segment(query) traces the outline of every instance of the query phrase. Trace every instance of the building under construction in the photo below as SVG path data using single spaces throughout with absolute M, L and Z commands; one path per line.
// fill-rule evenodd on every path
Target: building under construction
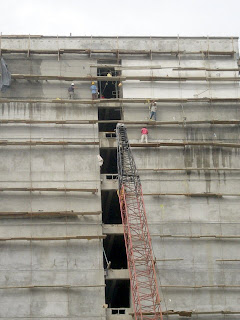
M 235 320 L 240 318 L 240 258 L 239 243 L 240 167 L 239 152 L 240 108 L 238 38 L 186 37 L 56 37 L 34 36 L 0 36 L 0 55 L 8 66 L 12 83 L 0 91 L 0 319 L 133 320 L 134 312 L 118 195 L 117 143 L 115 129 L 118 122 L 125 125 L 141 182 L 153 252 L 163 319 Z M 149 105 L 152 100 L 157 102 L 157 120 L 149 120 Z M 148 143 L 141 143 L 141 129 L 144 125 L 148 130 Z M 98 86 L 98 98 L 92 101 L 91 82 Z M 74 99 L 68 99 L 68 89 L 73 81 L 75 85 Z M 103 159 L 103 165 L 99 166 L 99 154 Z

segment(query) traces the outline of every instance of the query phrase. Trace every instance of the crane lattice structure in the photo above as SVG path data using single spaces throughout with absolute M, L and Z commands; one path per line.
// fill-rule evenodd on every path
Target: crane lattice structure
M 162 320 L 162 314 L 160 304 L 160 300 L 157 283 L 155 267 L 152 250 L 151 240 L 148 228 L 141 183 L 136 167 L 129 143 L 126 129 L 123 124 L 118 124 L 116 128 L 118 164 L 119 199 L 121 212 L 122 221 L 124 229 L 124 235 L 127 257 L 133 301 L 135 320 Z

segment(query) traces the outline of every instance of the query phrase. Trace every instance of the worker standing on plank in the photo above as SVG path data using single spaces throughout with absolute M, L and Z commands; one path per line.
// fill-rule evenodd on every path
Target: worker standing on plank
M 150 113 L 151 111 L 150 116 L 150 120 L 154 119 L 156 122 L 156 119 L 157 105 L 155 101 L 152 101 L 150 105 Z
M 68 89 L 68 95 L 69 99 L 74 99 L 74 83 L 72 83 L 70 87 Z
M 92 84 L 90 88 L 91 88 L 92 96 L 92 100 L 94 100 L 98 98 L 97 88 L 94 81 L 93 83 L 92 81 Z
M 147 144 L 148 142 L 148 131 L 146 127 L 143 127 L 141 130 L 141 140 L 142 144 L 144 141 L 144 139 Z

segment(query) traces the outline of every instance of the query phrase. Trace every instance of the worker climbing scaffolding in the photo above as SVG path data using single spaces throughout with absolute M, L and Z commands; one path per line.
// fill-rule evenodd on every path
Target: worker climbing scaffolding
M 156 276 L 155 266 L 153 256 L 150 236 L 148 228 L 146 215 L 140 179 L 136 167 L 135 163 L 128 140 L 126 128 L 123 124 L 118 124 L 116 128 L 117 140 L 118 174 L 119 189 L 118 190 L 122 221 L 124 229 L 124 235 L 130 279 L 134 310 L 135 320 L 162 320 L 162 316 Z

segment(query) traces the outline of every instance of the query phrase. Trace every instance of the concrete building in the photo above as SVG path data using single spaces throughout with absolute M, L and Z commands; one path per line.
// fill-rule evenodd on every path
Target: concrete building
M 118 121 L 123 121 L 128 129 L 128 134 L 142 182 L 148 220 L 156 263 L 159 287 L 165 319 L 236 320 L 240 314 L 240 278 L 239 274 L 240 256 L 239 246 L 240 234 L 239 226 L 240 182 L 239 144 L 240 103 L 237 38 L 117 37 L 81 37 L 1 36 L 0 51 L 12 75 L 12 83 L 8 90 L 0 93 L 0 192 L 0 319 L 46 319 L 131 320 L 132 316 L 130 287 L 117 192 L 116 143 L 114 129 Z M 157 101 L 157 121 L 149 121 L 149 102 L 152 98 Z M 143 124 L 149 129 L 149 144 L 140 145 L 140 131 Z M 90 87 L 93 79 L 98 85 L 100 99 L 92 101 Z M 68 87 L 75 82 L 74 100 L 68 100 Z M 104 162 L 100 169 L 97 155 L 102 155 Z

